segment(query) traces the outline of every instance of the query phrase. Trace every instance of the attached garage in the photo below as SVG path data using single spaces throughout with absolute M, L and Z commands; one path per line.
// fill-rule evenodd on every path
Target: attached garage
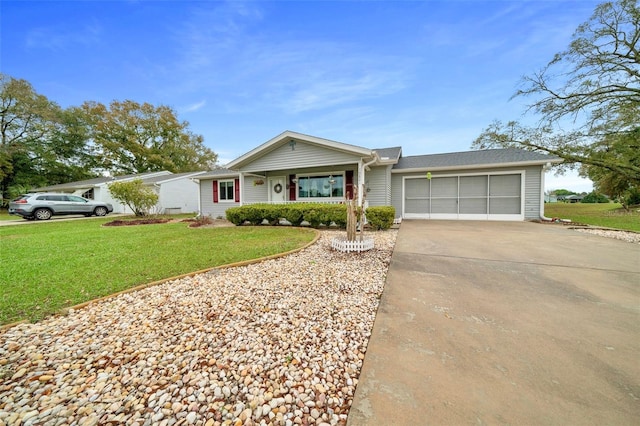
M 524 220 L 524 182 L 523 173 L 504 172 L 506 173 L 455 175 L 443 175 L 435 177 L 418 176 L 404 177 L 403 182 L 404 188 L 403 213 L 404 218 L 433 219 L 503 220 Z
M 555 158 L 533 152 L 515 149 L 500 149 L 417 156 L 401 157 L 392 169 L 391 187 L 392 203 L 396 210 L 396 215 L 406 219 L 485 220 L 519 221 L 539 219 L 542 215 L 543 202 L 544 172 L 551 162 L 558 162 Z

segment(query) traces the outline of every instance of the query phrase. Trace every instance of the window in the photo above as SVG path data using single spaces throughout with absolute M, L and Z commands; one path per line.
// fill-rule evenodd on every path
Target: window
M 77 196 L 70 195 L 66 197 L 68 200 L 74 202 L 85 203 L 87 202 L 84 198 Z
M 228 181 L 219 181 L 219 201 L 234 201 L 234 183 L 233 179 Z
M 86 191 L 82 194 L 82 197 L 87 199 L 92 200 L 94 199 L 94 188 L 92 188 Z
M 303 199 L 306 198 L 338 198 L 342 199 L 344 196 L 344 175 L 340 174 L 332 175 L 298 176 L 298 197 Z

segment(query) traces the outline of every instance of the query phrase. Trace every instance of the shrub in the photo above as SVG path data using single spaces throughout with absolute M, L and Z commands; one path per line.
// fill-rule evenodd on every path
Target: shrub
M 143 185 L 142 179 L 134 179 L 136 180 L 121 182 L 114 182 L 108 186 L 110 192 L 113 198 L 129 206 L 136 216 L 143 216 L 147 215 L 149 210 L 158 203 L 159 197 L 152 188 Z
M 393 225 L 393 221 L 395 216 L 395 208 L 391 206 L 374 206 L 366 209 L 366 216 L 370 226 L 376 230 L 387 230 Z
M 296 203 L 294 204 L 255 204 L 237 207 L 231 207 L 226 210 L 226 219 L 237 225 L 242 225 L 246 220 L 255 225 L 260 224 L 265 219 L 271 224 L 277 224 L 280 218 L 284 218 L 294 226 L 298 226 L 305 220 L 309 222 L 312 227 L 317 227 L 321 224 L 330 225 L 332 221 L 339 227 L 344 227 L 346 223 L 346 206 L 341 204 L 301 203 Z
M 242 207 L 231 207 L 226 210 L 225 215 L 227 220 L 237 226 L 241 225 L 244 221 L 243 216 L 243 212 Z
M 629 190 L 625 196 L 623 198 L 623 203 L 625 206 L 629 206 L 640 205 L 640 189 L 636 188 L 632 188 L 634 189 Z
M 594 191 L 584 196 L 581 202 L 584 203 L 608 203 L 610 200 L 604 195 Z

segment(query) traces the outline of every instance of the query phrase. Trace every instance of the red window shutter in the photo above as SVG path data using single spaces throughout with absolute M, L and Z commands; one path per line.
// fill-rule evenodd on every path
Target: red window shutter
M 354 174 L 353 170 L 346 170 L 345 174 L 346 186 L 346 198 L 349 199 L 353 199 L 353 180 Z
M 236 178 L 234 181 L 234 194 L 235 202 L 240 202 L 240 182 L 239 178 Z
M 296 200 L 297 192 L 297 184 L 298 183 L 294 182 L 295 177 L 295 174 L 291 174 L 290 176 L 289 174 L 289 199 L 290 201 L 294 201 Z
M 218 203 L 219 199 L 218 194 L 218 182 L 217 180 L 213 180 L 213 201 L 214 203 Z

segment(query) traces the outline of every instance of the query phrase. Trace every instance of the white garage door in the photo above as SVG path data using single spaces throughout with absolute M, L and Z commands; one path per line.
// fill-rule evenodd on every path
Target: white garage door
M 404 192 L 403 217 L 408 218 L 485 220 L 524 220 L 523 205 L 523 173 L 512 173 L 510 174 L 497 174 L 442 176 L 429 178 L 423 177 L 404 177 Z

